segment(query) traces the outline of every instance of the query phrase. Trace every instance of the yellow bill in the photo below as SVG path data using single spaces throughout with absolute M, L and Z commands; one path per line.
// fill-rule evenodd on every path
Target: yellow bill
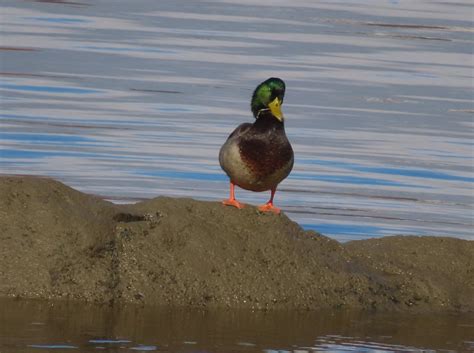
M 268 104 L 268 106 L 273 116 L 275 116 L 279 121 L 283 121 L 284 118 L 281 109 L 281 102 L 279 98 L 277 96 L 272 102 Z

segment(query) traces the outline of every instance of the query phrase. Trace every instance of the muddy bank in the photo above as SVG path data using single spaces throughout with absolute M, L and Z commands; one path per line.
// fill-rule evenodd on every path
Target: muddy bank
M 220 203 L 160 197 L 133 205 L 115 205 L 93 196 L 81 193 L 51 179 L 0 176 L 0 297 L 64 298 L 106 303 L 130 302 L 134 303 L 186 305 L 204 307 L 288 308 L 293 309 L 343 308 L 414 311 L 449 310 L 474 312 L 474 242 L 450 238 L 430 237 L 392 237 L 341 244 L 317 233 L 303 230 L 284 215 L 260 214 L 253 206 L 242 210 L 224 207 Z

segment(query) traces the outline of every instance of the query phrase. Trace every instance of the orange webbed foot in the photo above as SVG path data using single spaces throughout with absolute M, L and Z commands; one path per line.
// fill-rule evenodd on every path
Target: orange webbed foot
M 237 207 L 235 208 L 241 209 L 245 207 L 245 205 L 239 202 L 235 199 L 229 199 L 222 201 L 222 203 L 223 205 Z
M 258 207 L 258 210 L 262 212 L 271 212 L 275 214 L 280 214 L 281 210 L 280 208 L 274 207 L 272 203 L 267 203 Z

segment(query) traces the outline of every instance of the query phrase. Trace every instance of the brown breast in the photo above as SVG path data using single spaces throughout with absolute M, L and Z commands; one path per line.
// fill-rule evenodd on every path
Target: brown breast
M 285 174 L 283 178 L 287 176 L 289 172 L 288 168 L 291 169 L 293 158 L 293 150 L 283 130 L 283 133 L 249 134 L 239 141 L 239 149 L 241 158 L 252 174 L 257 181 L 264 181 L 280 171 Z

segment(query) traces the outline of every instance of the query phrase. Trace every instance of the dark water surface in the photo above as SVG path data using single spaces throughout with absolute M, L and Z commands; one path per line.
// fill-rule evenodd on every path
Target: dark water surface
M 267 353 L 282 352 L 304 353 L 321 351 L 326 352 L 466 352 L 474 350 L 474 315 L 421 315 L 415 316 L 395 314 L 375 315 L 351 313 L 323 312 L 312 313 L 278 312 L 269 313 L 244 311 L 206 311 L 126 306 L 121 308 L 99 307 L 72 303 L 0 300 L 0 352 L 30 352 L 34 353 L 51 352 L 123 352 L 146 351 L 179 352 L 263 352 Z
M 134 201 L 159 195 L 184 196 L 218 201 L 228 194 L 227 180 L 216 161 L 219 147 L 236 124 L 252 120 L 248 102 L 255 85 L 270 76 L 280 76 L 288 83 L 284 109 L 287 119 L 287 131 L 297 154 L 293 174 L 281 185 L 276 201 L 291 217 L 307 228 L 314 228 L 337 239 L 346 240 L 394 234 L 443 235 L 473 239 L 473 37 L 471 1 L 422 1 L 374 0 L 337 2 L 308 0 L 263 2 L 254 0 L 196 1 L 113 1 L 63 0 L 19 1 L 3 0 L 1 9 L 0 78 L 1 115 L 0 126 L 0 172 L 6 174 L 36 174 L 52 176 L 83 191 L 102 195 L 117 202 Z M 238 191 L 238 196 L 243 202 L 263 203 L 269 195 Z

